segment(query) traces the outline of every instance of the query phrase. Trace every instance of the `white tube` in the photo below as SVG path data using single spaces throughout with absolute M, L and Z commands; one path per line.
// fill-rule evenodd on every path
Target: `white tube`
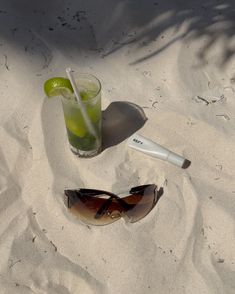
M 128 146 L 142 152 L 151 156 L 157 158 L 170 162 L 177 166 L 184 168 L 187 168 L 191 163 L 190 161 L 183 157 L 154 142 L 138 134 L 134 134 L 129 138 L 127 142 Z

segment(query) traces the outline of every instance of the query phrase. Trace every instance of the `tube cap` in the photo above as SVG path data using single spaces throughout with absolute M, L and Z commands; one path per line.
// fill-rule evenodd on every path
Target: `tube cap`
M 182 167 L 184 163 L 185 159 L 185 158 L 173 152 L 170 152 L 166 160 L 180 167 Z
M 166 160 L 169 162 L 173 163 L 175 165 L 185 169 L 185 168 L 190 167 L 188 166 L 192 163 L 190 161 L 179 155 L 173 152 L 170 152 Z

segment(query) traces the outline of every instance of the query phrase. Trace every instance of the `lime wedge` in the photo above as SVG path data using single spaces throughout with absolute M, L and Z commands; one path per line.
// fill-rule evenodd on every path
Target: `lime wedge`
M 73 120 L 69 118 L 65 118 L 66 125 L 67 129 L 75 135 L 79 137 L 84 137 L 86 133 L 86 131 L 85 127 L 80 125 L 80 124 Z
M 65 97 L 66 98 L 73 96 L 73 89 L 69 79 L 64 78 L 60 77 L 53 77 L 55 78 L 48 79 L 44 84 L 44 91 L 47 96 L 48 97 L 61 96 L 61 95 Z

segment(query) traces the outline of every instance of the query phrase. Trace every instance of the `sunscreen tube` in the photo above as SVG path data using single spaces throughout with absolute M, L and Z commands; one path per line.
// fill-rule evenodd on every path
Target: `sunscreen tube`
M 128 146 L 151 156 L 157 158 L 170 162 L 175 165 L 185 169 L 186 168 L 191 164 L 191 162 L 185 158 L 177 154 L 154 142 L 136 133 L 130 137 L 129 138 L 127 142 Z

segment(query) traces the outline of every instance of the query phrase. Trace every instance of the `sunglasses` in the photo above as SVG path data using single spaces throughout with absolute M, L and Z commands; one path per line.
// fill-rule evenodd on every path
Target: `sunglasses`
M 138 221 L 147 215 L 153 208 L 163 194 L 163 188 L 157 189 L 157 185 L 151 184 L 131 188 L 128 196 L 122 198 L 112 193 L 106 191 L 91 189 L 64 190 L 64 201 L 67 208 L 82 221 L 87 224 L 96 225 L 105 225 L 113 223 L 122 217 L 129 222 L 133 223 Z

